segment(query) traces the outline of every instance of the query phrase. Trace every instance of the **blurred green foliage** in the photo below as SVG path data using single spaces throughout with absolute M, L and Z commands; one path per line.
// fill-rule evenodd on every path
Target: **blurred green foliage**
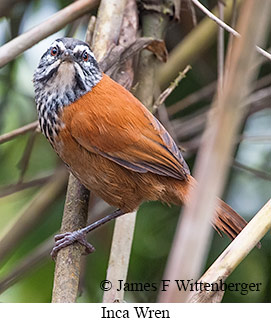
M 147 282 L 160 284 L 178 220 L 180 208 L 175 206 L 169 207 L 156 202 L 142 204 L 138 215 L 127 282 Z M 40 56 L 49 43 L 58 36 L 53 35 L 28 51 L 0 70 L 0 134 L 8 132 L 35 120 L 37 116 L 33 95 L 32 76 Z M 271 302 L 271 260 L 270 234 L 267 234 L 262 243 L 262 248 L 253 250 L 228 279 L 227 282 L 262 283 L 260 292 L 251 292 L 246 295 L 241 295 L 237 292 L 226 292 L 223 302 Z M 253 174 L 232 168 L 224 196 L 225 200 L 247 219 L 251 218 L 270 197 L 271 189 L 270 181 L 258 177 Z M 105 279 L 113 228 L 111 223 L 91 234 L 90 241 L 96 246 L 96 252 L 85 258 L 81 286 L 81 294 L 77 302 L 101 302 L 102 292 L 99 286 L 101 280 Z M 50 302 L 53 282 L 54 264 L 49 256 L 32 268 L 15 284 L 0 294 L 0 302 Z M 42 220 L 32 233 L 26 235 L 9 258 L 0 264 L 0 282 L 7 275 L 40 244 L 59 230 L 65 197 L 64 193 L 45 212 Z M 34 25 L 71 1 L 41 1 L 24 2 L 11 10 L 9 19 L 0 18 L 0 42 L 3 43 L 16 36 L 16 32 L 22 32 Z M 169 105 L 200 89 L 216 79 L 216 43 L 200 59 L 193 64 L 193 69 L 177 88 L 167 101 Z M 6 186 L 17 182 L 20 175 L 18 164 L 23 154 L 30 135 L 26 134 L 0 146 L 0 191 Z M 24 181 L 52 174 L 59 163 L 58 158 L 42 135 L 37 134 Z M 236 160 L 255 169 L 261 169 L 270 174 L 271 168 L 271 143 L 267 141 L 242 141 L 236 152 Z M 0 239 L 16 219 L 20 212 L 39 190 L 38 186 L 0 198 Z M 247 119 L 243 132 L 246 136 L 271 135 L 271 108 L 268 104 L 258 112 L 253 114 Z M 228 237 L 220 238 L 215 232 L 206 264 L 207 269 L 229 243 Z M 156 302 L 157 291 L 151 292 L 127 292 L 124 298 L 130 302 Z M 174 117 L 179 118 L 203 108 L 211 102 L 211 98 L 200 101 Z M 181 40 L 176 32 L 182 25 L 173 28 L 168 36 L 168 43 Z M 76 33 L 76 37 L 83 39 L 86 27 L 83 23 Z M 264 64 L 259 77 L 269 74 L 271 70 L 268 64 Z M 193 154 L 188 161 L 192 169 L 194 157 Z M 65 29 L 56 34 L 65 36 Z M 187 10 L 182 15 L 190 15 Z

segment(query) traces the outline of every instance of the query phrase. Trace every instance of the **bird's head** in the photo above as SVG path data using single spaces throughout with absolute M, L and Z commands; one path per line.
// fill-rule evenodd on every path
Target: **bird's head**
M 34 82 L 36 98 L 36 102 L 39 103 L 40 99 L 45 96 L 48 99 L 52 98 L 57 101 L 58 105 L 63 106 L 70 104 L 89 91 L 101 80 L 102 74 L 93 53 L 87 43 L 73 38 L 61 38 L 54 41 L 42 56 L 38 66 L 34 74 Z

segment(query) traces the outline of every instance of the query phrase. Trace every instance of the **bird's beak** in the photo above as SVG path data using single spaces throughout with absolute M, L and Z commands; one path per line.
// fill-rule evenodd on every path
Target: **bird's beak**
M 74 57 L 72 51 L 70 50 L 65 50 L 65 51 L 62 56 L 62 61 L 65 62 L 63 61 L 68 62 L 72 62 L 74 61 Z

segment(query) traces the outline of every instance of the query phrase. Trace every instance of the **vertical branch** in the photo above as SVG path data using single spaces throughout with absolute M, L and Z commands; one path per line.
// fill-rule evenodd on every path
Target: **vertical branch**
M 197 278 L 204 263 L 210 240 L 211 227 L 209 223 L 213 215 L 216 204 L 216 197 L 221 194 L 226 177 L 235 142 L 235 138 L 247 107 L 244 101 L 249 91 L 252 79 L 256 70 L 251 68 L 256 57 L 254 48 L 255 44 L 262 41 L 265 34 L 270 6 L 270 1 L 262 1 L 260 7 L 256 1 L 249 0 L 244 3 L 241 11 L 238 26 L 242 36 L 239 40 L 235 38 L 227 79 L 224 86 L 223 92 L 219 98 L 214 101 L 203 140 L 195 166 L 195 175 L 199 185 L 193 191 L 188 205 L 184 210 L 182 218 L 178 226 L 165 274 L 165 278 L 172 281 L 178 277 L 185 279 Z M 167 293 L 160 294 L 160 300 L 164 302 L 181 302 L 186 300 L 189 294 L 178 292 L 172 283 Z
M 54 282 L 52 298 L 52 303 L 66 303 L 75 302 L 77 297 L 80 274 L 80 264 L 83 246 L 78 243 L 75 243 L 60 250 L 57 255 L 54 279 Z M 88 212 L 89 192 L 72 174 L 70 174 L 67 193 L 61 228 L 61 233 L 70 232 L 74 231 L 86 226 Z
M 116 44 L 119 38 L 119 34 L 122 22 L 124 9 L 125 9 L 126 3 L 127 0 L 112 0 L 108 1 L 101 1 L 99 9 L 93 37 L 93 41 L 92 45 L 95 52 L 96 58 L 99 61 L 104 57 L 107 51 L 112 44 Z
M 117 283 L 119 279 L 126 281 L 129 263 L 131 248 L 133 237 L 136 218 L 136 212 L 134 212 L 117 219 L 115 225 L 107 276 L 107 280 L 111 282 L 113 286 L 110 291 L 105 292 L 103 300 L 105 302 L 123 301 L 124 291 L 117 291 Z M 138 70 L 138 86 L 135 94 L 141 102 L 150 108 L 153 102 L 153 93 L 155 86 L 155 73 L 157 61 L 153 54 L 146 50 L 143 50 L 140 56 Z M 164 34 L 168 17 L 161 13 L 156 13 L 151 11 L 144 14 L 142 18 L 142 25 L 143 36 L 163 39 Z M 156 1 L 158 6 L 162 6 L 164 1 Z M 146 3 L 149 1 L 142 1 L 142 3 Z
M 109 291 L 105 291 L 103 297 L 103 302 L 112 302 L 116 301 L 123 302 L 124 290 L 119 291 L 117 290 L 118 280 L 126 281 L 128 271 L 131 249 L 136 218 L 136 212 L 133 212 L 116 219 L 114 229 L 108 266 L 106 279 L 112 283 L 112 287 Z M 119 44 L 126 40 L 126 46 L 128 42 L 132 42 L 136 39 L 136 35 L 138 27 L 137 16 L 137 8 L 135 0 L 128 0 L 124 16 L 123 23 L 120 34 Z M 129 32 L 129 39 L 126 38 L 125 32 L 128 32 L 126 25 L 130 25 Z M 132 68 L 131 63 L 126 66 Z M 132 79 L 128 83 L 132 84 Z M 127 76 L 133 78 L 133 75 Z
M 77 242 L 59 251 L 57 256 L 56 263 L 54 284 L 52 302 L 75 302 L 77 297 L 80 274 L 80 267 L 82 251 L 82 247 Z M 68 190 L 63 217 L 61 232 L 73 231 L 86 226 L 89 197 L 89 192 L 71 173 L 69 181 Z M 101 5 L 103 9 L 100 8 L 93 37 L 94 41 L 93 50 L 96 56 L 101 58 L 105 53 L 107 49 L 104 45 L 110 43 L 109 39 L 114 39 L 116 27 L 119 20 L 117 8 L 119 8 L 119 14 L 123 10 L 120 4 L 121 1 L 114 0 L 115 1 L 110 1 L 111 9 L 114 10 L 114 14 L 111 19 L 108 11 L 104 10 L 106 1 L 101 1 Z M 112 21 L 111 30 L 107 31 L 109 21 Z
M 131 249 L 133 239 L 136 217 L 136 212 L 126 214 L 120 218 L 116 219 L 115 223 L 114 230 L 111 247 L 110 256 L 107 273 L 106 279 L 112 283 L 112 287 L 109 291 L 105 291 L 103 297 L 103 302 L 123 302 L 124 293 L 123 289 L 121 290 L 117 290 L 118 280 L 126 281 L 128 271 Z
M 141 53 L 139 62 L 138 67 L 138 71 L 137 75 L 138 85 L 135 94 L 138 99 L 149 109 L 153 106 L 153 94 L 155 89 L 156 81 L 156 74 L 157 60 L 153 54 L 150 51 L 144 50 Z M 151 10 L 147 10 L 148 7 L 144 8 L 145 3 L 147 5 L 153 3 L 153 1 L 144 0 L 142 3 L 143 8 L 142 15 L 142 31 L 144 37 L 152 37 L 158 39 L 163 39 L 167 23 L 168 23 L 168 17 L 160 12 Z M 161 0 L 157 0 L 156 3 L 157 7 L 162 7 L 165 1 Z

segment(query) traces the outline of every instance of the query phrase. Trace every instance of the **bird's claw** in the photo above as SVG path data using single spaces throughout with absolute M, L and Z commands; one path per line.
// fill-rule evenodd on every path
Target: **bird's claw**
M 64 234 L 59 234 L 55 236 L 55 245 L 51 252 L 51 256 L 55 261 L 58 251 L 65 247 L 70 245 L 74 243 L 74 242 L 78 242 L 85 247 L 85 251 L 84 254 L 94 253 L 95 249 L 86 239 L 86 234 L 81 230 L 77 230 L 77 231 L 62 233 Z

